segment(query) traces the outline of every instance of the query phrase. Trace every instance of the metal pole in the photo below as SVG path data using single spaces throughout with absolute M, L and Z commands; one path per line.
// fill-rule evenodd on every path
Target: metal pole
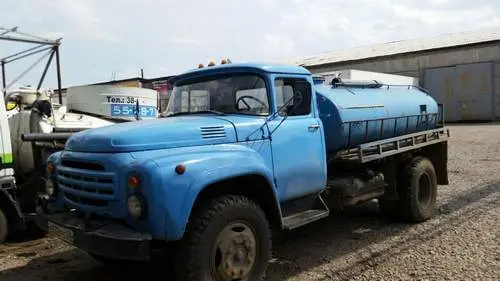
M 4 97 L 6 94 L 6 83 L 5 66 L 5 62 L 3 61 L 2 60 L 1 65 L 2 79 L 3 91 Z
M 15 27 L 8 29 L 1 27 L 0 26 L 0 30 L 2 30 L 5 32 L 0 33 L 0 36 L 2 36 L 12 32 L 16 32 L 18 28 L 18 26 L 15 26 Z
M 58 42 L 54 41 L 37 40 L 33 39 L 15 38 L 14 37 L 6 36 L 2 35 L 1 37 L 0 35 L 0 40 L 12 41 L 16 42 L 31 43 L 49 45 L 54 45 L 52 46 L 59 44 Z
M 37 91 L 40 90 L 40 89 L 45 78 L 47 72 L 49 68 L 55 52 L 54 47 L 53 50 L 52 50 L 49 58 L 43 72 L 38 84 L 37 89 Z
M 36 61 L 27 69 L 12 81 L 5 87 L 9 88 L 20 79 L 30 71 L 47 56 L 49 55 L 49 52 L 46 53 L 46 54 L 41 57 Z
M 23 54 L 28 52 L 33 51 L 40 48 L 46 46 L 42 44 L 36 46 L 22 51 L 8 56 L 1 59 L 0 60 L 4 61 L 9 59 Z
M 48 47 L 34 51 L 31 52 L 18 57 L 12 58 L 10 60 L 6 60 L 3 62 L 7 63 L 10 63 L 24 58 L 35 54 L 50 50 L 51 48 L 50 46 Z
M 53 48 L 55 48 L 56 60 L 56 64 L 57 80 L 58 88 L 59 102 L 62 106 L 62 91 L 61 80 L 60 65 L 59 46 L 60 45 L 58 45 Z

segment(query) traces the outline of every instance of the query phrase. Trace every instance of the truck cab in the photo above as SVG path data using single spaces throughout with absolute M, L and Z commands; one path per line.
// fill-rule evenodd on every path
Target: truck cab
M 428 203 L 417 206 L 411 217 L 416 220 L 425 220 L 434 206 L 436 183 L 447 181 L 442 162 L 436 170 L 423 158 L 408 158 L 408 150 L 396 163 L 394 155 L 388 158 L 381 155 L 375 164 L 349 161 L 338 164 L 340 160 L 326 149 L 324 126 L 319 111 L 315 81 L 309 71 L 301 67 L 265 64 L 226 64 L 192 70 L 177 76 L 172 81 L 174 85 L 165 116 L 159 119 L 124 123 L 79 132 L 69 138 L 63 151 L 52 154 L 48 159 L 46 188 L 49 198 L 40 205 L 43 226 L 65 241 L 86 251 L 102 262 L 121 260 L 148 261 L 153 248 L 175 245 L 167 250 L 176 257 L 176 269 L 180 280 L 236 280 L 258 279 L 264 277 L 271 249 L 271 229 L 293 229 L 328 216 L 330 207 L 343 206 L 376 198 L 383 199 L 387 208 L 401 205 L 395 184 L 391 184 L 391 168 L 381 162 L 400 166 L 400 162 L 430 174 Z M 425 155 L 426 148 L 420 146 L 420 155 Z

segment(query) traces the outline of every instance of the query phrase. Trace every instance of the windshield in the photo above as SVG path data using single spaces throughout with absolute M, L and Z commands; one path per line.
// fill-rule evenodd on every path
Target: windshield
M 257 115 L 269 115 L 268 95 L 265 82 L 260 76 L 252 74 L 237 75 L 233 74 L 230 76 L 220 76 L 174 87 L 166 111 L 166 115 L 192 113 L 204 111 L 217 112 L 227 114 L 231 113 Z

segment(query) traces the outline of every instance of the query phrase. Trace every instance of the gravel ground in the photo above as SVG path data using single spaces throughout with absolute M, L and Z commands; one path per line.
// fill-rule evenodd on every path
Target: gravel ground
M 389 222 L 378 216 L 376 204 L 372 203 L 356 207 L 288 234 L 274 246 L 274 256 L 268 272 L 268 280 L 500 280 L 500 123 L 488 124 L 452 125 L 449 158 L 450 186 L 440 186 L 439 198 L 439 215 L 424 224 L 410 225 Z M 145 274 L 152 274 L 168 280 L 168 272 L 161 269 L 138 270 L 123 272 L 107 270 L 82 252 L 61 243 L 50 237 L 24 242 L 13 242 L 0 247 L 0 280 L 5 281 L 21 280 L 26 281 L 57 280 L 133 280 Z

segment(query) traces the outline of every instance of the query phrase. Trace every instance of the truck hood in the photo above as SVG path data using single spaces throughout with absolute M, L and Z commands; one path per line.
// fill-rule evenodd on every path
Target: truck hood
M 66 150 L 85 152 L 128 152 L 146 150 L 162 149 L 189 146 L 228 143 L 232 143 L 237 141 L 235 128 L 231 121 L 222 118 L 203 115 L 190 115 L 150 120 L 129 122 L 82 131 L 71 136 L 66 143 Z

